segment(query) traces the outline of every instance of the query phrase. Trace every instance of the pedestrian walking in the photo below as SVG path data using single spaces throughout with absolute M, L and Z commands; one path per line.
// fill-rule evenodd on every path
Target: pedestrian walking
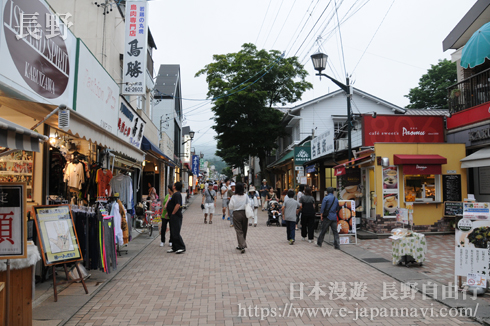
M 222 219 L 224 220 L 226 217 L 226 211 L 228 206 L 228 202 L 227 193 L 230 182 L 228 178 L 226 180 L 225 178 L 225 183 L 223 183 L 220 190 L 222 199 Z
M 298 201 L 300 205 L 301 222 L 302 228 L 301 226 L 301 231 L 302 239 L 306 240 L 307 235 L 309 243 L 313 243 L 314 233 L 315 209 L 315 200 L 312 194 L 311 188 L 308 185 L 305 189 L 304 195 L 302 195 Z
M 249 202 L 252 209 L 254 213 L 254 217 L 249 219 L 249 226 L 252 226 L 252 221 L 253 219 L 253 224 L 255 228 L 257 226 L 258 218 L 258 209 L 259 205 L 258 200 L 255 193 L 256 193 L 255 187 L 254 186 L 250 186 L 249 189 L 248 194 L 250 202 Z
M 287 196 L 285 199 L 282 209 L 283 220 L 287 221 L 286 222 L 287 232 L 287 238 L 290 245 L 293 245 L 295 241 L 295 233 L 296 217 L 300 207 L 299 203 L 294 199 L 294 190 L 290 189 L 292 190 L 288 190 Z
M 165 236 L 167 228 L 169 225 L 170 217 L 168 213 L 167 206 L 169 204 L 169 200 L 171 197 L 173 193 L 173 189 L 172 185 L 168 185 L 167 187 L 168 193 L 165 197 L 162 203 L 162 208 L 163 206 L 161 218 L 162 216 L 162 224 L 160 232 L 161 234 L 161 240 L 160 247 L 164 247 L 165 243 Z M 169 239 L 169 245 L 171 248 L 172 244 L 170 239 L 172 238 L 170 232 Z
M 212 224 L 212 218 L 215 211 L 216 204 L 217 198 L 216 192 L 213 188 L 213 184 L 209 182 L 208 188 L 204 192 L 202 199 L 201 207 L 204 211 L 204 224 L 206 224 L 208 215 L 209 213 L 209 224 Z
M 230 227 L 233 227 L 233 210 L 234 209 L 230 208 L 229 203 L 232 197 L 235 193 L 235 188 L 236 186 L 234 182 L 231 182 L 230 186 L 227 192 L 228 205 L 228 209 L 229 215 L 228 219 L 230 222 Z
M 167 209 L 170 215 L 170 233 L 172 245 L 171 249 L 166 252 L 180 254 L 186 251 L 186 248 L 180 233 L 182 225 L 183 216 L 182 215 L 182 197 L 181 193 L 182 189 L 182 182 L 176 182 L 173 187 L 174 192 L 167 207 Z
M 262 180 L 262 184 L 260 188 L 260 192 L 262 203 L 262 210 L 263 212 L 266 208 L 268 190 L 267 181 L 268 180 L 264 179 Z
M 299 203 L 301 198 L 303 195 L 304 189 L 304 185 L 302 184 L 300 184 L 299 187 L 296 197 L 296 199 L 298 202 Z M 300 223 L 301 217 L 301 211 L 297 216 L 295 229 L 298 230 L 298 224 Z
M 268 194 L 267 195 L 267 202 L 266 209 L 270 208 L 269 207 L 270 200 L 271 201 L 277 201 L 277 198 L 276 193 L 275 193 L 273 188 L 271 187 L 269 190 Z
M 337 199 L 333 194 L 335 188 L 329 187 L 327 189 L 327 196 L 324 197 L 321 206 L 321 214 L 322 228 L 317 241 L 317 246 L 321 247 L 323 242 L 326 231 L 329 226 L 334 236 L 334 248 L 340 250 L 340 244 L 339 237 L 337 229 L 337 209 L 339 204 Z
M 244 187 L 243 183 L 239 182 L 236 185 L 235 194 L 231 197 L 229 205 L 229 209 L 233 212 L 233 225 L 235 229 L 237 237 L 238 246 L 236 249 L 240 250 L 242 254 L 245 253 L 245 249 L 247 248 L 246 239 L 248 227 L 248 218 L 246 217 L 245 210 L 246 205 L 249 205 L 249 200 L 248 196 L 244 192 Z

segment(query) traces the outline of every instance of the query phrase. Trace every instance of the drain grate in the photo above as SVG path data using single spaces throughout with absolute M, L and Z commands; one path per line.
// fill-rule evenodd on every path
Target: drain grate
M 390 262 L 390 261 L 384 258 L 364 258 L 361 260 L 363 260 L 368 263 L 379 263 Z

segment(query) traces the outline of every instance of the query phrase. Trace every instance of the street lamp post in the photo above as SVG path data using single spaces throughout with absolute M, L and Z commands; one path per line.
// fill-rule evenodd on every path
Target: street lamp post
M 314 69 L 318 71 L 317 76 L 323 76 L 328 78 L 338 86 L 346 93 L 347 97 L 347 123 L 348 131 L 347 129 L 348 135 L 348 160 L 350 161 L 352 158 L 351 131 L 352 131 L 351 116 L 351 102 L 352 90 L 349 84 L 349 78 L 350 77 L 346 76 L 346 84 L 344 84 L 331 77 L 327 75 L 322 73 L 322 72 L 326 67 L 328 56 L 323 53 L 314 53 L 311 57 L 314 67 Z

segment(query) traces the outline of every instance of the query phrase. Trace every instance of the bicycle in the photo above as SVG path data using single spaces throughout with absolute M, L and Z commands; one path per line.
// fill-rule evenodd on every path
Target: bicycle
M 158 224 L 162 209 L 161 208 L 161 202 L 157 202 L 155 203 L 151 201 L 145 201 L 143 204 L 144 216 L 138 229 L 138 224 L 137 222 L 134 230 L 141 234 L 148 232 L 150 238 L 152 236 L 154 225 Z M 152 210 L 147 210 L 147 205 L 149 205 Z

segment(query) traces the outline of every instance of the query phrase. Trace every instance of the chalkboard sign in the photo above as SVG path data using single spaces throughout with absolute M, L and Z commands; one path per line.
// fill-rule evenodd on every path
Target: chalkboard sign
M 463 214 L 463 203 L 461 202 L 445 202 L 444 205 L 444 216 L 462 216 Z
M 461 175 L 453 174 L 449 175 L 443 175 L 443 200 L 444 202 L 449 201 L 462 201 L 461 184 Z

